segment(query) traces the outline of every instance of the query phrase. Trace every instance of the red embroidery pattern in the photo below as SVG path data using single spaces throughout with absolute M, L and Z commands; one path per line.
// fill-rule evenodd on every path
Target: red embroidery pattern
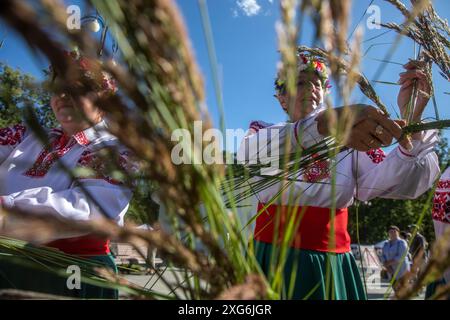
M 60 131 L 54 130 L 52 132 L 56 133 L 60 133 L 60 136 L 56 136 L 51 142 L 50 147 L 44 149 L 40 154 L 35 162 L 32 167 L 23 174 L 30 177 L 38 177 L 36 178 L 44 177 L 48 172 L 51 167 L 56 161 L 67 153 L 76 144 L 76 140 L 69 138 Z
M 303 175 L 305 180 L 310 183 L 314 183 L 324 179 L 326 179 L 330 177 L 329 165 L 329 161 L 325 160 L 321 160 L 323 161 L 318 161 L 314 162 L 306 168 L 306 169 Z M 318 156 L 318 154 L 316 154 L 312 156 L 314 158 Z
M 18 124 L 14 126 L 9 128 L 4 128 L 0 129 L 0 145 L 7 146 L 5 145 L 13 146 L 18 144 L 21 143 L 25 133 L 26 129 L 27 128 L 22 125 Z
M 88 145 L 90 142 L 88 138 L 86 137 L 85 133 L 81 131 L 81 132 L 78 133 L 74 135 L 74 137 L 79 144 L 84 145 Z
M 386 153 L 385 155 L 384 151 L 380 148 L 376 149 L 373 149 L 366 152 L 366 153 L 372 161 L 372 162 L 376 164 L 381 163 L 386 157 Z
M 450 180 L 441 180 L 438 182 L 437 189 L 450 189 Z
M 102 179 L 106 181 L 111 184 L 118 185 L 122 184 L 122 182 L 118 180 L 114 179 L 108 175 L 108 170 L 105 165 L 104 158 L 99 156 L 92 151 L 88 150 L 83 152 L 78 162 L 78 167 L 86 168 L 93 171 L 91 175 L 79 177 L 78 179 Z M 130 168 L 130 163 L 128 159 L 129 152 L 122 152 L 119 156 L 117 166 L 118 169 L 129 172 Z
M 432 218 L 434 220 L 446 223 L 450 223 L 450 192 L 444 192 L 436 191 L 433 202 Z

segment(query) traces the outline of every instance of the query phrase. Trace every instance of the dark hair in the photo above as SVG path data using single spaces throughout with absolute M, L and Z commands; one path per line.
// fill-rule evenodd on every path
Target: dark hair
M 391 225 L 390 227 L 389 225 L 388 231 L 393 230 L 397 230 L 395 231 L 400 232 L 400 230 L 397 226 L 393 225 Z
M 414 224 L 410 224 L 409 226 L 408 224 L 408 229 L 410 230 L 415 229 L 413 230 L 419 231 L 419 229 L 420 229 L 418 225 Z

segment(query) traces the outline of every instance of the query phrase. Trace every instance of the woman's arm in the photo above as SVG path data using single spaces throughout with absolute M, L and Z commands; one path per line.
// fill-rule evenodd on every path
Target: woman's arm
M 267 164 L 272 162 L 275 166 L 281 154 L 296 152 L 300 148 L 307 148 L 323 140 L 325 137 L 318 132 L 318 124 L 316 119 L 321 110 L 317 110 L 309 115 L 305 118 L 292 123 L 285 123 L 273 125 L 263 128 L 255 128 L 251 127 L 250 133 L 242 141 L 237 154 L 238 161 L 250 164 L 263 163 Z
M 406 150 L 403 146 L 399 146 L 391 152 L 382 162 L 375 165 L 371 164 L 363 153 L 358 153 L 359 162 L 354 167 L 360 171 L 356 173 L 358 185 L 357 198 L 367 200 L 377 197 L 400 199 L 410 199 L 417 198 L 432 186 L 440 171 L 437 157 L 433 150 L 438 140 L 437 131 L 429 131 L 412 134 L 412 150 Z M 407 70 L 400 74 L 399 84 L 401 85 L 397 100 L 402 117 L 409 120 L 413 123 L 420 121 L 424 110 L 428 102 L 431 89 L 426 73 L 427 65 L 424 61 L 412 60 L 403 66 Z M 407 110 L 414 91 L 414 86 L 416 87 L 418 94 L 413 112 L 409 116 Z
M 356 198 L 360 200 L 365 201 L 378 197 L 396 199 L 415 199 L 429 189 L 437 178 L 440 171 L 438 160 L 434 150 L 435 145 L 438 141 L 437 131 L 427 131 L 423 133 L 423 140 L 413 140 L 413 149 L 409 151 L 400 146 L 394 149 L 387 155 L 380 149 L 367 152 L 356 152 L 353 157 L 354 174 L 356 178 Z
M 32 188 L 1 197 L 3 205 L 7 208 L 14 208 L 35 214 L 52 214 L 70 219 L 79 220 L 85 220 L 94 219 L 103 216 L 114 220 L 120 224 L 123 222 L 123 217 L 128 207 L 132 194 L 131 190 L 121 185 L 114 185 L 102 180 L 97 179 L 82 181 L 79 185 L 65 190 L 56 191 L 49 187 Z
M 328 108 L 317 117 L 318 125 L 318 130 L 321 135 L 326 136 L 335 133 L 338 125 L 340 126 L 340 131 L 346 130 L 345 136 L 341 133 L 341 135 L 347 137 L 342 142 L 346 147 L 360 151 L 367 151 L 391 144 L 394 138 L 399 140 L 402 135 L 402 131 L 401 127 L 406 123 L 402 120 L 394 120 L 389 118 L 379 109 L 369 105 L 359 104 L 345 106 L 344 107 Z M 405 137 L 399 141 L 399 144 L 408 150 L 413 148 L 409 137 Z
M 86 175 L 75 180 L 69 188 L 62 190 L 55 190 L 50 186 L 46 186 L 27 189 L 8 195 L 0 197 L 0 204 L 7 208 L 13 208 L 33 214 L 51 214 L 69 219 L 80 220 L 82 221 L 104 217 L 111 219 L 122 226 L 124 217 L 132 197 L 132 189 L 122 181 L 117 180 L 110 177 L 105 170 L 95 152 L 86 151 L 79 160 L 77 167 L 85 169 Z M 122 170 L 128 174 L 136 171 L 137 167 L 130 159 L 128 152 L 122 152 L 118 159 L 119 165 Z M 70 235 L 61 235 L 61 239 Z M 11 224 L 16 221 L 12 220 Z
M 316 110 L 305 118 L 292 123 L 285 123 L 281 125 L 275 125 L 256 131 L 244 138 L 237 155 L 239 161 L 249 161 L 254 163 L 258 160 L 272 158 L 288 152 L 295 152 L 299 147 L 306 148 L 313 146 L 323 140 L 333 132 L 337 123 L 344 121 L 352 121 L 352 125 L 348 126 L 350 131 L 344 144 L 348 147 L 361 151 L 366 151 L 374 148 L 378 148 L 382 143 L 386 145 L 391 144 L 393 138 L 399 139 L 402 133 L 400 125 L 395 121 L 389 118 L 378 109 L 368 105 L 357 104 L 346 107 L 340 107 L 332 109 L 321 108 Z M 409 149 L 412 147 L 410 140 L 405 138 L 399 142 L 404 148 Z M 383 134 L 376 138 L 376 133 L 377 127 L 382 128 Z M 278 152 L 274 156 L 273 152 Z M 269 155 L 271 150 L 273 154 Z

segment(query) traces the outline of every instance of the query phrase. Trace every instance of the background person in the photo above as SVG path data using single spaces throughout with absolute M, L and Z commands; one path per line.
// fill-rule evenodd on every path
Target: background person
M 405 240 L 400 238 L 400 229 L 396 226 L 390 226 L 388 230 L 389 239 L 384 245 L 382 250 L 383 252 L 381 259 L 383 266 L 388 273 L 391 279 L 394 278 L 394 283 L 393 287 L 396 291 L 398 288 L 397 284 L 406 274 L 410 269 L 410 262 L 408 256 L 408 246 Z

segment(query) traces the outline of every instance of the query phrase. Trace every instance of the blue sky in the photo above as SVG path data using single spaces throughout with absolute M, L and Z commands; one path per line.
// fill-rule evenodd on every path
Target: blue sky
M 279 17 L 279 4 L 277 0 L 207 0 L 208 8 L 219 67 L 227 128 L 246 128 L 251 120 L 263 120 L 269 122 L 284 121 L 286 117 L 273 96 L 273 81 L 279 56 L 277 52 L 277 40 L 275 24 Z M 196 57 L 205 81 L 207 101 L 212 118 L 217 127 L 219 118 L 211 71 L 199 7 L 197 0 L 176 0 L 186 23 Z M 0 26 L 0 36 L 5 37 L 5 44 L 0 50 L 0 60 L 40 78 L 42 74 L 41 70 L 46 66 L 45 60 L 35 58 L 23 41 L 2 22 Z M 396 35 L 391 32 L 375 40 L 364 43 L 363 52 L 370 48 L 363 60 L 362 67 L 368 79 L 372 80 L 381 63 L 372 58 L 382 59 L 390 46 L 383 43 L 393 43 Z M 450 117 L 448 102 L 449 95 L 443 94 L 450 91 L 449 85 L 434 68 L 434 81 L 437 101 L 441 119 Z M 395 115 L 398 86 L 376 84 L 375 88 L 391 113 Z M 414 45 L 409 39 L 403 38 L 390 61 L 403 63 L 413 57 Z M 373 4 L 380 7 L 382 22 L 402 22 L 403 18 L 392 6 L 381 0 L 374 0 Z M 354 0 L 351 18 L 352 24 L 350 30 L 352 30 L 369 5 L 370 0 Z M 401 65 L 389 64 L 377 80 L 397 82 L 399 73 L 403 71 Z M 434 4 L 437 11 L 446 20 L 450 11 L 450 0 L 435 0 Z M 363 28 L 364 39 L 372 38 L 386 30 L 376 29 L 371 30 L 366 27 L 367 13 L 359 25 Z M 305 20 L 301 43 L 307 45 L 311 45 L 312 35 L 312 28 L 309 22 Z M 352 102 L 371 103 L 355 89 Z M 425 113 L 425 117 L 435 117 L 431 101 Z M 79 4 L 80 1 L 65 0 L 66 4 Z M 448 129 L 444 134 L 449 137 Z M 82 15 L 91 13 L 82 11 Z

